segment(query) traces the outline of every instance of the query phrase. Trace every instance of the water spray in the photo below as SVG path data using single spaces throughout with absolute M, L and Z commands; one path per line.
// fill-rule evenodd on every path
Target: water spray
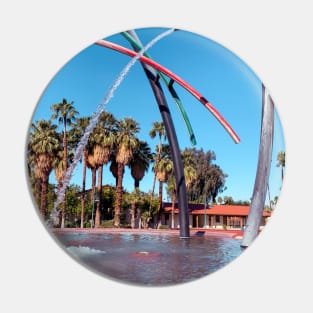
M 62 186 L 57 195 L 57 198 L 55 202 L 49 218 L 46 224 L 51 227 L 59 223 L 59 215 L 60 211 L 56 208 L 64 201 L 66 189 L 68 186 L 72 177 L 73 172 L 82 156 L 85 145 L 86 146 L 89 137 L 96 125 L 98 121 L 101 114 L 104 110 L 105 105 L 112 99 L 116 90 L 122 82 L 130 70 L 137 60 L 141 58 L 145 52 L 149 49 L 156 43 L 163 38 L 169 35 L 176 30 L 172 28 L 162 33 L 154 38 L 135 55 L 123 69 L 118 76 L 112 85 L 109 89 L 104 99 L 98 106 L 97 110 L 93 115 L 88 126 L 85 131 L 78 145 L 78 148 L 76 149 L 73 161 L 65 173 L 64 178 L 62 182 Z

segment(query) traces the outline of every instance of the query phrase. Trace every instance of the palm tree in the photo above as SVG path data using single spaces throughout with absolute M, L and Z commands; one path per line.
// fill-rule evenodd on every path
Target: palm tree
M 91 171 L 92 175 L 91 184 L 92 182 L 91 193 L 91 203 L 94 203 L 95 197 L 95 189 L 96 183 L 97 167 L 95 161 L 94 155 L 92 153 L 92 143 L 89 143 L 87 153 L 87 158 L 86 162 L 87 168 L 89 168 Z M 88 138 L 91 139 L 91 136 Z M 93 222 L 92 220 L 92 224 L 93 226 Z
M 135 218 L 136 208 L 138 204 L 141 200 L 141 194 L 139 188 L 135 188 L 133 192 L 129 194 L 130 209 L 131 223 L 131 228 L 134 229 L 135 227 Z
M 156 121 L 155 123 L 154 121 L 152 128 L 149 133 L 150 136 L 153 140 L 157 135 L 159 140 L 158 147 L 158 153 L 160 156 L 162 145 L 163 140 L 166 140 L 166 134 L 165 127 L 163 121 L 160 122 Z
M 73 101 L 69 102 L 64 98 L 63 98 L 62 102 L 54 104 L 50 107 L 53 113 L 51 117 L 51 119 L 57 119 L 59 124 L 63 124 L 63 147 L 64 155 L 63 153 L 64 174 L 65 174 L 67 170 L 67 164 L 68 160 L 67 153 L 68 155 L 67 140 L 67 129 L 68 125 L 69 127 L 73 126 L 75 121 L 76 121 L 76 117 L 79 113 L 75 109 L 73 105 L 74 103 Z M 64 228 L 65 216 L 65 201 L 64 199 L 62 206 L 62 211 L 61 228 Z
M 176 180 L 173 172 L 171 172 L 168 178 L 167 183 L 167 187 L 166 189 L 168 194 L 170 195 L 172 204 L 171 215 L 171 228 L 174 228 L 174 210 L 177 199 L 177 195 Z M 184 173 L 186 185 L 187 193 L 191 184 L 196 178 L 196 170 L 190 165 L 184 167 Z
M 128 165 L 132 158 L 134 152 L 138 145 L 138 140 L 136 136 L 140 129 L 138 123 L 134 120 L 130 118 L 125 118 L 117 122 L 117 130 L 115 140 L 115 158 L 117 165 L 117 179 L 116 198 L 114 220 L 114 226 L 119 228 L 120 224 L 121 205 L 122 199 L 123 189 L 122 185 L 124 170 L 125 166 Z
M 48 190 L 49 176 L 53 168 L 53 163 L 57 153 L 60 148 L 60 143 L 58 134 L 56 130 L 57 126 L 51 124 L 51 121 L 40 120 L 32 124 L 31 128 L 29 141 L 28 146 L 28 152 L 30 164 L 29 163 L 30 168 L 33 168 L 35 178 L 40 185 L 40 204 L 39 209 L 41 214 L 44 219 L 47 215 L 47 194 Z
M 29 142 L 28 146 L 27 165 L 29 180 L 31 188 L 32 193 L 34 197 L 35 203 L 36 203 L 39 208 L 40 206 L 41 186 L 41 182 L 39 178 L 36 177 L 34 169 L 35 165 L 35 156 L 31 150 L 30 144 Z
M 62 182 L 64 174 L 64 165 L 63 160 L 64 162 L 63 155 L 63 151 L 61 150 L 59 150 L 55 156 L 54 162 L 53 163 L 53 167 L 55 175 L 56 180 L 58 184 L 57 187 L 58 193 L 62 186 Z
M 280 151 L 277 156 L 277 165 L 275 166 L 280 167 L 281 167 L 281 176 L 283 182 L 284 176 L 285 160 L 285 151 Z
M 138 146 L 134 151 L 132 160 L 130 161 L 129 166 L 131 170 L 131 174 L 134 180 L 134 190 L 132 194 L 131 201 L 131 211 L 130 209 L 131 217 L 131 227 L 134 228 L 135 226 L 135 215 L 136 205 L 140 198 L 140 192 L 139 188 L 140 182 L 149 168 L 150 163 L 152 159 L 152 156 L 150 148 L 147 142 L 143 141 L 139 141 Z
M 163 121 L 160 122 L 156 121 L 155 123 L 154 121 L 152 128 L 149 133 L 150 136 L 153 140 L 157 135 L 159 140 L 158 142 L 156 156 L 155 161 L 155 165 L 160 161 L 162 149 L 163 141 L 165 141 L 167 137 L 166 136 L 166 132 L 165 127 Z M 154 176 L 153 183 L 151 193 L 150 206 L 150 210 L 151 212 L 152 201 L 154 194 L 155 185 L 156 181 L 156 172 Z
M 65 164 L 64 163 L 64 150 L 63 150 L 61 145 L 62 139 L 62 137 L 60 133 L 58 133 L 60 140 L 59 138 L 60 144 L 60 150 L 58 150 L 53 163 L 53 167 L 56 179 L 58 184 L 57 185 L 57 192 L 59 193 L 62 187 L 65 172 L 64 171 Z M 67 134 L 68 140 L 68 162 L 72 162 L 74 157 L 74 152 L 78 141 L 76 137 L 76 133 L 72 130 Z M 66 214 L 65 210 L 63 215 L 62 213 L 62 220 L 65 221 L 65 212 Z
M 87 144 L 84 148 L 83 155 L 83 165 L 82 184 L 81 203 L 81 223 L 80 227 L 84 229 L 84 224 L 85 204 L 86 184 L 86 173 L 87 167 L 88 149 Z M 77 121 L 77 128 L 79 132 L 79 134 L 81 137 L 84 133 L 88 125 L 89 125 L 90 119 L 89 117 L 82 117 L 84 118 L 79 118 Z
M 159 220 L 161 211 L 163 204 L 163 186 L 164 182 L 167 182 L 169 175 L 173 173 L 174 168 L 173 167 L 173 161 L 168 157 L 162 157 L 158 163 L 154 165 L 154 171 L 159 182 L 159 191 L 157 215 L 157 219 Z
M 65 151 L 61 150 L 62 147 L 60 147 L 60 150 L 57 153 L 53 162 L 53 167 L 55 176 L 57 183 L 57 193 L 59 193 L 62 187 L 62 184 L 64 176 L 64 160 L 63 156 L 64 152 Z M 62 220 L 65 220 L 65 214 L 64 216 L 62 211 Z M 61 145 L 61 140 L 60 143 Z
M 115 153 L 113 150 L 111 158 L 111 163 L 109 168 L 111 172 L 115 179 L 115 187 L 117 187 L 118 179 L 118 166 L 116 160 Z M 124 170 L 123 174 L 124 176 L 125 168 Z
M 129 165 L 131 170 L 131 174 L 134 180 L 134 189 L 139 188 L 140 181 L 141 181 L 147 171 L 148 171 L 152 157 L 151 150 L 147 142 L 143 141 L 139 141 L 138 146 L 134 151 L 132 160 L 131 160 Z
M 177 195 L 176 180 L 174 175 L 173 174 L 169 176 L 167 183 L 167 187 L 166 189 L 168 194 L 171 198 L 172 205 L 171 212 L 171 228 L 174 228 L 174 213 L 175 206 L 177 199 Z
M 97 188 L 98 198 L 95 219 L 95 227 L 99 227 L 101 218 L 102 194 L 102 180 L 103 166 L 109 162 L 110 160 L 115 138 L 115 127 L 116 121 L 112 114 L 107 112 L 103 112 L 100 116 L 98 124 L 95 128 L 93 134 L 94 141 L 93 152 L 95 164 L 98 169 L 98 190 Z
M 188 165 L 184 167 L 184 172 L 186 187 L 187 191 L 187 193 L 192 183 L 196 180 L 197 176 L 197 175 L 196 171 L 194 167 L 190 165 Z

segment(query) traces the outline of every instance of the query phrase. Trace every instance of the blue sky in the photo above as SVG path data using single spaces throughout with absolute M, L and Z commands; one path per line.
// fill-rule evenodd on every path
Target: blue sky
M 184 79 L 209 100 L 230 124 L 241 139 L 240 144 L 235 144 L 228 134 L 206 108 L 181 86 L 174 83 L 174 87 L 183 103 L 193 128 L 198 143 L 194 148 L 214 151 L 216 155 L 216 162 L 228 176 L 226 182 L 227 189 L 220 196 L 232 196 L 234 200 L 249 200 L 252 195 L 257 165 L 260 134 L 261 112 L 261 81 L 246 64 L 226 48 L 207 38 L 186 31 L 177 31 L 158 42 L 148 51 L 153 59 Z M 76 55 L 59 70 L 49 83 L 39 99 L 33 117 L 33 121 L 50 118 L 51 114 L 50 106 L 65 98 L 69 101 L 74 101 L 74 105 L 80 113 L 80 117 L 91 115 L 102 101 L 113 82 L 131 58 L 112 50 L 92 44 Z M 152 140 L 148 135 L 153 122 L 161 119 L 152 91 L 140 64 L 137 62 L 130 71 L 106 107 L 116 118 L 131 117 L 139 122 L 141 129 L 139 138 L 148 142 L 153 150 L 157 144 L 157 139 Z M 279 195 L 281 186 L 280 169 L 276 167 L 276 159 L 278 152 L 285 149 L 281 124 L 276 112 L 272 167 L 269 185 L 272 198 Z M 164 91 L 171 111 L 181 149 L 192 147 L 188 134 L 176 105 L 164 86 Z M 144 28 L 136 31 L 144 45 L 165 30 L 160 28 Z M 139 185 L 146 192 L 152 188 L 152 173 L 148 172 Z M 129 44 L 123 36 L 116 34 L 106 39 L 130 48 Z M 129 191 L 133 189 L 133 181 L 127 168 L 124 179 L 124 187 Z M 81 185 L 81 165 L 77 165 L 71 182 Z M 104 170 L 103 183 L 115 184 L 115 182 L 107 166 Z M 87 172 L 87 189 L 91 184 L 91 172 Z M 53 174 L 50 181 L 54 180 Z

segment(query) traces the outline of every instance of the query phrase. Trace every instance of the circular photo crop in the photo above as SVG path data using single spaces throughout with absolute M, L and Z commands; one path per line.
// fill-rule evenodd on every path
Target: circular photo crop
M 239 58 L 225 47 L 203 36 L 183 30 L 156 27 L 129 30 L 98 40 L 76 55 L 58 71 L 41 95 L 31 120 L 27 139 L 26 160 L 30 194 L 41 221 L 52 237 L 71 257 L 89 270 L 119 282 L 144 286 L 167 286 L 189 282 L 206 276 L 219 270 L 234 260 L 254 242 L 274 214 L 284 178 L 285 162 L 285 148 L 282 127 L 272 98 L 267 88 L 251 69 Z

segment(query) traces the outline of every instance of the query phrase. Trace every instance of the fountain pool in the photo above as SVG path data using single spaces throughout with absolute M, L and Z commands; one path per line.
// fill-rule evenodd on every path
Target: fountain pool
M 58 230 L 53 233 L 57 239 L 71 256 L 83 265 L 105 277 L 114 279 L 122 282 L 145 286 L 164 286 L 188 282 L 208 275 L 222 268 L 241 254 L 240 240 L 219 234 L 202 234 L 198 237 L 196 232 L 188 239 L 181 239 L 175 234 L 168 233 L 130 232 L 101 232 Z

